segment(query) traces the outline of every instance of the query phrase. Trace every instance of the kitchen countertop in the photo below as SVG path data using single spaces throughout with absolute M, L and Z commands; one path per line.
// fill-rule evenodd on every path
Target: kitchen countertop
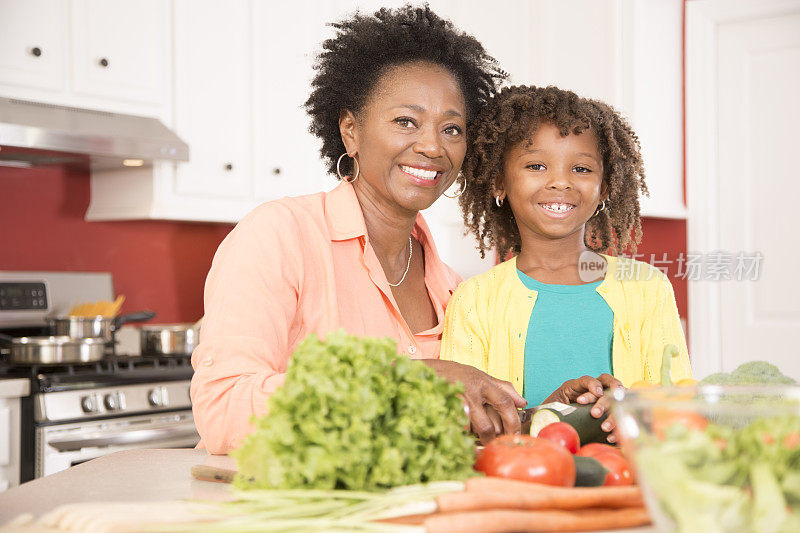
M 199 464 L 229 469 L 235 469 L 235 462 L 227 456 L 212 456 L 203 450 L 181 449 L 141 449 L 117 452 L 86 462 L 44 478 L 37 479 L 0 494 L 0 526 L 19 515 L 27 513 L 39 516 L 62 504 L 84 502 L 160 502 L 183 499 L 198 499 L 223 501 L 230 498 L 227 484 L 196 480 L 191 477 L 190 470 L 192 466 Z M 621 530 L 627 533 L 657 533 L 654 527 L 644 527 Z
M 30 391 L 30 380 L 25 378 L 14 378 L 6 379 L 0 378 L 0 398 L 13 398 L 27 396 Z
M 100 457 L 46 477 L 34 480 L 0 494 L 0 525 L 21 514 L 28 513 L 38 516 L 62 504 L 84 502 L 156 502 L 189 498 L 223 500 L 227 497 L 228 484 L 194 480 L 189 471 L 195 464 L 205 464 L 231 469 L 235 467 L 233 460 L 226 456 L 211 456 L 204 450 L 182 449 L 139 449 L 118 452 Z

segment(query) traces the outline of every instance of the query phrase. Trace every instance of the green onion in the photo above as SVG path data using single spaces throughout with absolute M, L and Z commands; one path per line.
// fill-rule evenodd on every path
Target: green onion
M 409 515 L 430 513 L 436 510 L 435 497 L 443 493 L 463 490 L 464 486 L 462 482 L 438 482 L 425 485 L 414 485 L 399 487 L 384 492 L 366 492 L 343 490 L 260 490 L 234 491 L 236 501 L 224 502 L 204 502 L 209 516 L 198 515 L 197 522 L 176 524 L 161 524 L 149 529 L 155 533 L 187 532 L 202 533 L 238 533 L 261 532 L 282 533 L 316 531 L 353 531 L 383 533 L 415 533 L 424 532 L 424 527 L 376 522 L 377 520 Z M 230 516 L 220 519 L 219 512 Z

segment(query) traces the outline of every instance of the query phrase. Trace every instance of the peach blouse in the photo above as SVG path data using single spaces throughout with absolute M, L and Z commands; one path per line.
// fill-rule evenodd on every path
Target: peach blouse
M 378 259 L 369 242 L 361 209 L 352 185 L 344 181 L 330 192 L 264 203 L 243 218 L 221 244 L 216 253 L 205 285 L 205 313 L 200 343 L 191 357 L 195 372 L 190 389 L 195 422 L 202 439 L 199 445 L 216 454 L 228 453 L 251 430 L 250 417 L 266 412 L 266 399 L 283 383 L 290 354 L 308 334 L 322 335 L 340 328 L 356 336 L 388 336 L 398 340 L 398 349 L 413 358 L 438 358 L 445 307 L 461 278 L 440 260 L 429 229 L 421 214 L 416 218 L 413 234 L 423 247 L 425 258 L 425 282 L 439 321 L 436 327 L 413 335 L 403 319 Z

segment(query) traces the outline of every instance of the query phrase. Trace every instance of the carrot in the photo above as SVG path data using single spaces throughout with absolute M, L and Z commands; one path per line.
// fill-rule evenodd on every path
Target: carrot
M 628 499 L 622 499 L 615 496 L 597 492 L 588 495 L 584 494 L 571 494 L 531 491 L 497 492 L 472 491 L 441 494 L 436 499 L 439 512 L 452 512 L 488 509 L 567 510 L 581 509 L 589 507 L 618 508 L 642 506 L 641 502 L 632 502 Z
M 384 518 L 376 520 L 378 522 L 394 524 L 407 525 L 423 525 L 426 519 L 435 515 L 428 512 L 428 514 L 422 514 L 408 515 L 396 517 L 388 518 Z
M 591 507 L 613 508 L 640 507 L 645 504 L 639 486 L 585 487 L 557 487 L 521 481 L 492 477 L 477 477 L 466 480 L 466 493 L 480 494 L 480 498 L 492 499 L 492 507 L 539 509 L 577 509 Z M 450 496 L 450 501 L 445 497 L 443 505 L 481 505 L 476 501 L 469 502 L 466 498 L 460 504 L 455 494 L 439 496 Z M 462 511 L 470 508 L 462 506 Z M 471 508 L 488 508 L 484 506 Z
M 612 510 L 602 509 L 589 509 L 581 511 L 539 511 L 497 510 L 434 515 L 424 521 L 426 533 L 502 533 L 519 531 L 536 532 L 555 532 L 586 531 L 632 527 L 650 524 L 650 516 L 643 506 L 625 509 Z

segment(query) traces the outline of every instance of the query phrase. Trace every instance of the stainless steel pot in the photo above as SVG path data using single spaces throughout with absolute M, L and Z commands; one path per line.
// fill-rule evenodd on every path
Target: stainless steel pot
M 75 339 L 92 338 L 101 338 L 109 343 L 113 338 L 113 332 L 120 328 L 123 324 L 130 322 L 139 322 L 148 320 L 156 316 L 155 312 L 149 311 L 144 311 L 135 313 L 127 314 L 112 318 L 100 316 L 92 317 L 70 316 L 49 319 L 51 331 L 55 336 L 68 336 Z
M 191 355 L 198 342 L 199 330 L 194 324 L 188 323 L 180 324 L 143 325 L 140 330 L 141 340 L 141 351 L 143 355 Z
M 50 336 L 48 337 L 26 337 L 10 338 L 10 348 L 1 352 L 8 353 L 8 361 L 13 364 L 34 365 L 47 365 L 96 362 L 102 359 L 104 355 L 105 341 L 101 338 L 74 339 L 67 336 Z M 9 339 L 6 335 L 3 339 Z

